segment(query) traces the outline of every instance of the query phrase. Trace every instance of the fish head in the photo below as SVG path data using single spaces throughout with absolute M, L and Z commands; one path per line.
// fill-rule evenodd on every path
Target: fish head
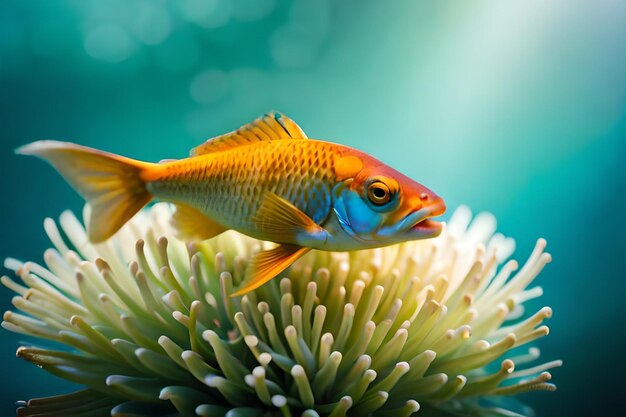
M 359 172 L 343 181 L 335 187 L 333 194 L 333 208 L 341 226 L 346 233 L 370 247 L 379 246 L 412 240 L 435 237 L 441 233 L 442 227 L 441 223 L 430 218 L 444 214 L 446 207 L 443 199 L 424 186 L 377 160 L 369 161 L 365 160 Z

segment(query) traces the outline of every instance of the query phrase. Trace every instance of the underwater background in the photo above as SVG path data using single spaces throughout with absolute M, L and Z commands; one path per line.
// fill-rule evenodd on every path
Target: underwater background
M 524 262 L 538 237 L 545 237 L 554 260 L 535 282 L 544 288 L 544 296 L 530 303 L 530 311 L 547 304 L 554 309 L 550 336 L 537 341 L 543 360 L 564 359 L 564 366 L 553 371 L 557 393 L 529 393 L 517 398 L 535 408 L 537 416 L 621 415 L 625 383 L 626 318 L 624 303 L 626 290 L 626 1 L 370 1 L 234 0 L 138 1 L 109 0 L 39 1 L 3 0 L 0 4 L 0 178 L 2 201 L 0 256 L 39 261 L 49 245 L 41 223 L 46 216 L 56 217 L 67 207 L 80 214 L 83 202 L 47 164 L 12 154 L 17 146 L 40 139 L 66 140 L 148 161 L 183 157 L 204 139 L 229 131 L 274 108 L 296 120 L 309 136 L 353 146 L 369 153 L 434 190 L 446 200 L 450 209 L 466 203 L 476 212 L 486 210 L 496 214 L 501 232 L 517 240 L 516 258 Z M 0 415 L 13 415 L 16 401 L 71 391 L 74 387 L 15 357 L 21 337 L 3 330 L 0 334 L 1 368 Z M 0 309 L 10 309 L 11 291 L 0 289 Z

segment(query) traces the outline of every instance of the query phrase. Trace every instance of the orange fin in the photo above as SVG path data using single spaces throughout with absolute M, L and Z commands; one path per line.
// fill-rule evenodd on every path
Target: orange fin
M 267 140 L 296 139 L 306 139 L 307 137 L 300 127 L 291 119 L 277 112 L 271 112 L 236 130 L 210 139 L 204 143 L 191 150 L 190 155 L 194 156 L 231 149 L 231 148 L 250 144 L 256 142 Z
M 194 207 L 185 204 L 177 203 L 175 205 L 176 209 L 171 219 L 171 226 L 175 229 L 177 237 L 184 241 L 201 240 L 209 239 L 227 230 L 221 225 L 215 222 Z
M 294 262 L 312 249 L 293 245 L 280 245 L 275 248 L 258 253 L 251 262 L 246 271 L 246 276 L 241 287 L 229 296 L 233 297 L 240 296 L 259 287 L 269 281 L 288 267 Z
M 306 214 L 290 202 L 274 193 L 268 192 L 264 196 L 262 203 L 253 219 L 259 229 L 264 234 L 264 239 L 276 242 L 295 242 L 298 236 L 303 234 L 314 235 L 325 232 L 324 228 L 317 224 Z
M 95 243 L 108 239 L 138 211 L 152 199 L 141 174 L 154 165 L 66 142 L 50 141 L 39 141 L 18 148 L 15 153 L 37 156 L 49 162 L 91 206 L 91 212 L 88 228 L 88 234 L 91 241 Z

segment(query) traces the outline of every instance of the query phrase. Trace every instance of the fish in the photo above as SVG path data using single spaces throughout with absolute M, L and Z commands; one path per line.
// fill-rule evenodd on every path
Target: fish
M 232 229 L 257 239 L 274 242 L 276 246 L 255 255 L 248 264 L 242 284 L 231 296 L 240 296 L 266 283 L 312 249 L 330 251 L 349 251 L 381 247 L 406 241 L 436 237 L 442 231 L 442 223 L 432 219 L 443 214 L 446 208 L 444 200 L 424 186 L 364 152 L 340 144 L 309 138 L 293 120 L 278 112 L 270 112 L 231 132 L 210 139 L 191 150 L 188 158 L 157 163 L 145 162 L 67 142 L 44 140 L 31 143 L 17 149 L 15 153 L 40 157 L 50 163 L 87 202 L 91 209 L 87 230 L 89 240 L 96 244 L 110 238 L 143 207 L 154 200 L 165 201 L 174 205 L 171 223 L 178 237 L 186 241 L 199 241 L 212 238 L 227 230 Z

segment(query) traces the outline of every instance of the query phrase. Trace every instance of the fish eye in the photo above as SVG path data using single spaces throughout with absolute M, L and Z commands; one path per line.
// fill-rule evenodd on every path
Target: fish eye
M 372 204 L 379 206 L 383 205 L 387 203 L 391 200 L 391 193 L 387 185 L 379 181 L 377 181 L 370 184 L 367 191 L 368 198 Z

